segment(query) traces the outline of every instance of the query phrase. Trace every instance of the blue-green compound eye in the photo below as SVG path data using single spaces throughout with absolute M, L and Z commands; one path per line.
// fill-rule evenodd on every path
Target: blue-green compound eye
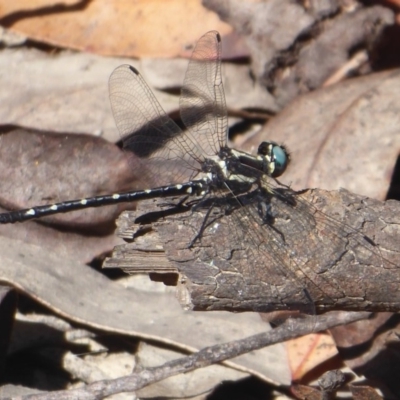
M 272 159 L 275 163 L 275 168 L 272 174 L 273 177 L 278 177 L 284 173 L 288 165 L 289 161 L 289 157 L 287 152 L 285 148 L 278 145 L 273 145 L 272 150 Z
M 267 165 L 263 167 L 264 172 L 273 177 L 278 177 L 284 173 L 290 161 L 290 156 L 288 152 L 284 146 L 271 141 L 266 142 L 262 142 L 259 146 L 258 151 L 258 155 L 265 156 L 264 161 Z

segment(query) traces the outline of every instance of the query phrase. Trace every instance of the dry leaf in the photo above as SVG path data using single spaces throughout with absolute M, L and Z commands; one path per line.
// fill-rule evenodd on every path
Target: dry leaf
M 102 139 L 87 135 L 55 134 L 48 132 L 28 130 L 20 128 L 3 129 L 0 138 L 0 171 L 1 205 L 10 209 L 27 208 L 36 205 L 54 203 L 71 199 L 79 199 L 85 197 L 103 194 L 107 194 L 134 188 L 138 177 L 142 171 L 135 169 L 130 156 L 114 145 Z M 112 221 L 118 216 L 123 208 L 116 206 L 96 208 L 76 213 L 63 214 L 50 217 L 45 220 L 72 226 L 97 225 Z
M 59 47 L 71 48 L 104 55 L 116 55 L 128 57 L 175 57 L 183 54 L 187 55 L 187 49 L 191 48 L 201 35 L 210 30 L 218 30 L 223 36 L 232 32 L 232 28 L 220 20 L 216 14 L 204 8 L 199 0 L 171 0 L 167 1 L 153 0 L 139 0 L 134 2 L 113 0 L 107 1 L 65 1 L 61 3 L 54 1 L 34 0 L 20 0 L 2 3 L 0 10 L 1 25 L 37 41 L 46 42 Z
M 36 246 L 15 240 L 11 240 L 3 237 L 0 241 L 2 260 L 0 267 L 0 280 L 8 283 L 59 315 L 88 327 L 99 329 L 109 332 L 130 335 L 146 339 L 152 339 L 173 346 L 184 351 L 193 351 L 213 344 L 227 342 L 265 331 L 269 328 L 256 313 L 245 313 L 235 314 L 227 312 L 184 312 L 172 293 L 147 291 L 142 288 L 124 288 L 121 284 L 111 281 L 91 268 L 81 264 L 70 258 L 64 257 L 60 258 L 58 254 L 43 250 L 40 246 Z M 282 345 L 275 345 L 236 358 L 226 363 L 248 373 L 252 373 L 271 382 L 286 384 L 291 383 Z
M 319 334 L 312 334 L 286 342 L 288 357 L 291 368 L 293 381 L 298 381 L 315 367 L 322 364 L 337 354 L 336 345 L 330 336 L 326 334 L 321 333 Z
M 138 391 L 139 398 L 155 398 L 161 394 L 166 397 L 178 399 L 179 398 L 190 398 L 201 395 L 210 391 L 217 386 L 223 381 L 236 381 L 247 376 L 242 372 L 227 368 L 222 365 L 212 365 L 205 368 L 198 369 L 188 374 L 180 374 L 150 385 Z M 174 359 L 178 358 L 182 356 L 173 351 L 156 347 L 146 343 L 141 343 L 138 350 L 137 355 L 138 362 L 141 367 L 146 368 L 156 367 Z
M 263 140 L 273 140 L 286 145 L 291 155 L 292 161 L 282 180 L 296 189 L 315 187 L 332 190 L 342 187 L 356 193 L 379 199 L 385 199 L 400 147 L 400 95 L 397 89 L 400 84 L 400 75 L 397 71 L 384 72 L 346 81 L 297 98 L 245 145 L 246 149 L 255 148 Z
M 356 49 L 373 52 L 383 32 L 395 22 L 393 12 L 388 8 L 380 6 L 365 6 L 358 2 L 357 6 L 347 7 L 335 0 L 304 2 L 295 2 L 288 0 L 255 1 L 231 0 L 203 0 L 204 5 L 219 14 L 223 20 L 231 24 L 245 40 L 251 54 L 253 72 L 256 78 L 273 91 L 279 104 L 285 105 L 299 94 L 318 88 L 346 65 Z M 351 73 L 363 74 L 370 68 L 372 63 L 361 62 L 352 67 Z

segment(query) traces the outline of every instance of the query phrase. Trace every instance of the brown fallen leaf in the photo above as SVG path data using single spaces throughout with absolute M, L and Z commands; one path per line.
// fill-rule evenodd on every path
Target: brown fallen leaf
M 0 110 L 0 121 L 4 124 L 14 124 L 49 131 L 93 134 L 113 142 L 119 141 L 120 137 L 116 128 L 109 101 L 108 80 L 113 70 L 120 65 L 128 63 L 138 69 L 149 85 L 165 111 L 170 114 L 179 115 L 179 90 L 182 84 L 188 64 L 187 59 L 144 59 L 140 61 L 108 58 L 86 53 L 72 53 L 68 51 L 61 51 L 55 54 L 49 54 L 33 49 L 20 48 L 18 52 L 6 48 L 0 54 L 0 68 L 7 72 L 0 75 L 0 84 L 2 88 L 0 99 L 2 106 Z M 255 84 L 249 73 L 249 66 L 244 64 L 224 63 L 222 69 L 226 100 L 229 109 L 252 109 L 277 111 L 278 109 L 272 96 L 260 86 Z
M 9 210 L 29 207 L 33 205 L 46 204 L 56 201 L 85 197 L 107 192 L 114 192 L 130 188 L 135 185 L 135 176 L 126 154 L 115 145 L 93 136 L 88 135 L 60 134 L 2 125 L 0 140 L 0 186 L 1 190 L 0 203 L 3 212 Z M 114 221 L 123 209 L 135 207 L 133 203 L 119 206 L 111 206 L 65 214 L 59 214 L 43 220 L 39 223 L 31 222 L 0 227 L 1 236 L 40 245 L 44 251 L 55 251 L 61 257 L 73 258 L 78 262 L 87 263 L 98 257 L 111 251 L 114 246 L 121 242 L 114 234 Z
M 5 49 L 0 52 L 0 66 L 4 73 L 0 75 L 0 82 L 2 89 L 0 93 L 0 100 L 3 105 L 0 110 L 0 118 L 1 124 L 13 124 L 42 130 L 77 133 L 90 133 L 107 139 L 111 141 L 117 141 L 119 137 L 112 114 L 108 94 L 108 80 L 113 69 L 127 61 L 122 59 L 111 59 L 89 54 L 65 52 L 50 54 L 35 49 L 19 48 L 17 52 L 13 49 Z M 139 65 L 132 60 L 132 65 Z
M 28 208 L 35 205 L 46 204 L 67 200 L 117 192 L 134 188 L 140 173 L 139 168 L 134 169 L 135 165 L 130 155 L 121 150 L 117 146 L 97 137 L 87 135 L 61 134 L 32 130 L 10 126 L 2 128 L 0 152 L 0 178 L 1 204 L 4 208 L 13 209 Z M 99 225 L 112 222 L 123 208 L 116 206 L 109 206 L 96 209 L 90 209 L 80 212 L 57 215 L 46 219 L 55 223 L 72 226 Z
M 204 8 L 199 0 L 186 1 L 182 0 L 159 1 L 155 0 L 150 1 L 144 0 L 133 2 L 123 2 L 115 0 L 105 2 L 99 1 L 66 1 L 61 4 L 55 1 L 31 0 L 19 0 L 2 4 L 0 18 L 0 25 L 25 35 L 37 41 L 49 43 L 56 46 L 77 49 L 88 52 L 106 55 L 117 55 L 127 57 L 174 57 L 180 55 L 188 55 L 187 51 L 204 32 L 214 29 L 218 30 L 223 36 L 232 33 L 232 28 L 220 20 L 216 14 Z M 244 52 L 239 50 L 239 54 Z
M 306 336 L 291 340 L 286 343 L 288 357 L 291 368 L 293 381 L 299 381 L 314 368 L 322 364 L 337 355 L 337 348 L 332 338 L 326 334 L 321 333 L 319 334 L 311 334 Z
M 385 398 L 381 396 L 380 396 L 373 387 L 362 385 L 350 385 L 351 395 L 352 393 L 352 398 L 355 400 L 382 400 Z M 387 398 L 391 398 L 389 397 L 384 397 Z
M 291 392 L 295 397 L 296 395 L 296 399 L 307 400 L 323 400 L 322 394 L 321 393 L 318 389 L 308 386 L 296 384 L 291 386 Z

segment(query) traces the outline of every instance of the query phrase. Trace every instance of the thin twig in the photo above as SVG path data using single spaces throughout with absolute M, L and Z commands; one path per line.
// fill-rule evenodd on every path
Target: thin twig
M 170 361 L 160 366 L 141 370 L 125 377 L 109 380 L 99 381 L 81 388 L 68 391 L 56 391 L 43 394 L 36 394 L 12 398 L 20 400 L 64 400 L 70 399 L 81 400 L 88 400 L 101 399 L 107 396 L 123 392 L 131 392 L 180 373 L 186 373 L 201 368 L 271 345 L 299 337 L 309 333 L 325 330 L 330 328 L 368 318 L 371 314 L 367 312 L 343 313 L 326 314 L 318 317 L 309 317 L 297 320 L 290 319 L 278 327 L 270 331 L 232 342 L 207 347 L 189 356 Z

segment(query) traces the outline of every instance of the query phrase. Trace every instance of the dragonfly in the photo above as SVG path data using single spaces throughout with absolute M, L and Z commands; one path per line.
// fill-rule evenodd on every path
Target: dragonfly
M 283 282 L 290 282 L 295 303 L 310 313 L 315 312 L 314 291 L 321 291 L 316 282 L 317 273 L 332 268 L 339 252 L 351 265 L 360 257 L 369 259 L 376 265 L 382 264 L 382 257 L 372 241 L 351 227 L 328 216 L 300 197 L 298 193 L 276 179 L 284 174 L 291 160 L 286 147 L 271 141 L 261 142 L 255 155 L 228 146 L 228 121 L 221 69 L 221 38 L 218 32 L 210 31 L 201 37 L 194 48 L 185 76 L 180 97 L 180 116 L 187 130 L 182 130 L 165 112 L 140 73 L 131 65 L 123 65 L 115 69 L 109 80 L 110 101 L 116 124 L 122 138 L 124 149 L 132 154 L 132 165 L 141 170 L 141 189 L 38 206 L 0 214 L 0 224 L 22 222 L 54 214 L 118 203 L 177 196 L 196 199 L 193 211 L 208 209 L 197 233 L 186 241 L 188 249 L 205 235 L 223 236 L 223 246 L 215 252 L 230 251 L 237 265 L 235 272 L 248 283 L 265 282 L 266 290 L 275 291 L 279 297 Z M 340 284 L 336 282 L 324 286 L 323 297 L 327 301 L 340 290 Z M 292 242 L 304 240 L 304 254 L 295 251 Z M 217 268 L 222 266 L 224 257 L 211 256 L 210 261 Z M 229 229 L 215 222 L 229 213 Z M 240 243 L 240 247 L 232 251 L 231 243 Z M 149 181 L 154 185 L 147 187 Z M 216 218 L 213 211 L 218 210 Z

